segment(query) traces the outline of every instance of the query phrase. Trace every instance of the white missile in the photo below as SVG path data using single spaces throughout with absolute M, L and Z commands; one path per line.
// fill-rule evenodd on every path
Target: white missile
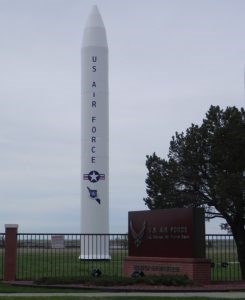
M 81 194 L 81 234 L 93 234 L 95 235 L 82 237 L 80 259 L 110 259 L 109 250 L 109 239 L 107 235 L 109 232 L 109 116 L 108 93 L 108 48 L 105 28 L 97 6 L 93 6 L 91 13 L 87 21 L 84 32 L 82 46 L 82 129 L 81 152 L 82 173 Z

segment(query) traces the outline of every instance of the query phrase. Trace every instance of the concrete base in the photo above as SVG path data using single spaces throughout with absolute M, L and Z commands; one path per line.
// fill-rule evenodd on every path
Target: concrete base
M 124 275 L 127 277 L 131 277 L 132 273 L 136 271 L 142 271 L 146 275 L 187 275 L 189 279 L 193 280 L 194 283 L 201 284 L 209 284 L 211 280 L 211 265 L 210 260 L 206 259 L 197 258 L 173 258 L 151 257 L 137 257 L 131 256 L 125 258 L 124 265 Z
M 110 255 L 106 255 L 100 254 L 102 255 L 98 254 L 100 255 L 80 255 L 79 258 L 81 260 L 111 260 L 111 256 Z

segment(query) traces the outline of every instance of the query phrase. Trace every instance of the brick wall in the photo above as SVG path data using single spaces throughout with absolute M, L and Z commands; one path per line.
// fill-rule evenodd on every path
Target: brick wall
M 196 283 L 199 284 L 209 284 L 211 279 L 211 269 L 210 260 L 206 259 L 182 258 L 169 258 L 147 257 L 136 257 L 130 256 L 125 259 L 124 266 L 124 276 L 130 277 L 134 271 L 142 271 L 146 275 L 186 275 Z

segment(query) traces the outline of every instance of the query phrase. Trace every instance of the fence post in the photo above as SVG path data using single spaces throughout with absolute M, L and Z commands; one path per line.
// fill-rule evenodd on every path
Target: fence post
M 17 248 L 17 233 L 18 225 L 16 224 L 6 224 L 5 227 L 5 249 L 4 270 L 4 280 L 7 281 L 14 281 L 16 278 L 16 268 Z

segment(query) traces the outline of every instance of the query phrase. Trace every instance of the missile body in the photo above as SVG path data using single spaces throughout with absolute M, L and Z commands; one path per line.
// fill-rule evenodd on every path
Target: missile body
M 81 193 L 81 234 L 95 234 L 92 236 L 83 236 L 81 242 L 81 252 L 80 259 L 110 259 L 109 252 L 109 238 L 105 235 L 109 233 L 109 116 L 108 93 L 108 48 L 105 28 L 100 13 L 95 5 L 93 8 L 87 22 L 84 32 L 82 46 L 82 133 L 81 154 L 82 172 Z

